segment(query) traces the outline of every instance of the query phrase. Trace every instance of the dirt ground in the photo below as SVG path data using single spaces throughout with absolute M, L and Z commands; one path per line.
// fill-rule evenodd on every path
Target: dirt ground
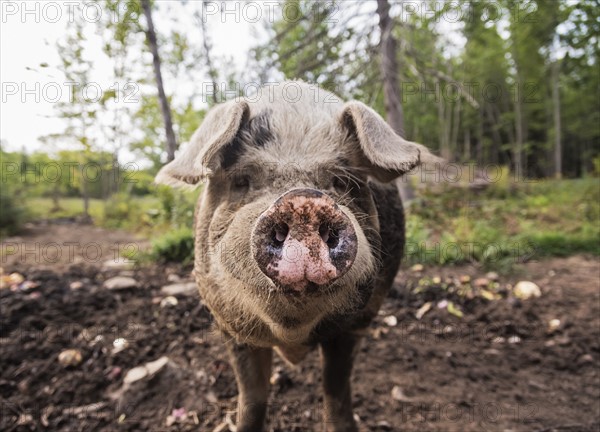
M 219 337 L 211 329 L 211 318 L 196 294 L 177 294 L 177 304 L 167 304 L 160 287 L 189 277 L 189 267 L 155 266 L 130 270 L 105 265 L 122 247 L 145 247 L 128 234 L 65 222 L 61 224 L 33 225 L 24 236 L 5 240 L 1 264 L 5 275 L 18 271 L 28 281 L 0 289 L 1 318 L 0 431 L 228 431 L 235 411 L 236 391 L 233 375 Z M 465 314 L 461 319 L 436 306 L 444 293 L 414 292 L 424 277 L 446 279 L 484 276 L 485 271 L 475 266 L 427 268 L 420 272 L 408 269 L 401 272 L 357 359 L 353 377 L 354 409 L 363 431 L 600 431 L 600 260 L 578 256 L 565 259 L 551 259 L 517 266 L 511 276 L 499 278 L 500 287 L 522 280 L 534 281 L 541 289 L 541 297 L 521 301 L 509 294 L 492 302 L 478 297 L 457 303 Z M 281 432 L 322 430 L 319 357 L 315 352 L 294 371 L 275 358 L 276 374 L 270 400 L 268 430 Z M 168 361 L 158 372 L 126 385 L 124 379 L 133 368 L 167 355 Z M 138 287 L 114 290 L 103 287 L 104 280 L 119 274 L 136 279 Z M 57 358 L 66 348 L 80 351 L 82 360 L 65 367 Z M 418 320 L 414 313 L 427 301 L 434 301 L 434 307 Z M 48 245 L 53 242 L 61 244 L 62 257 L 55 260 Z M 122 350 L 115 349 L 115 338 L 128 341 Z M 101 251 L 100 259 L 92 254 L 92 249 Z M 80 243 L 72 247 L 64 242 Z

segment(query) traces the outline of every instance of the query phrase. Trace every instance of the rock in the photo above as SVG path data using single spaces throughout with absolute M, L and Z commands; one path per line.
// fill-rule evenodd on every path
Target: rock
M 473 285 L 476 287 L 481 288 L 485 288 L 490 284 L 490 280 L 486 278 L 478 278 L 473 281 Z
M 104 288 L 111 290 L 120 290 L 124 289 L 135 288 L 139 286 L 138 282 L 134 279 L 130 277 L 118 276 L 111 278 L 107 279 L 103 284 Z
M 432 305 L 432 303 L 431 302 L 427 302 L 420 307 L 415 314 L 415 317 L 419 320 L 431 309 Z
M 177 283 L 169 285 L 163 286 L 160 292 L 168 296 L 187 295 L 192 295 L 198 292 L 197 284 L 194 282 L 186 282 L 184 283 Z
M 498 273 L 494 272 L 490 272 L 486 273 L 485 277 L 491 281 L 493 281 L 495 282 L 499 280 L 499 276 Z
M 173 283 L 177 283 L 181 282 L 181 278 L 176 274 L 169 274 L 167 277 L 167 281 Z
M 59 363 L 64 367 L 75 366 L 79 365 L 82 361 L 83 357 L 80 351 L 76 349 L 68 349 L 63 351 L 59 354 L 58 359 Z
M 460 276 L 459 280 L 461 284 L 466 284 L 470 282 L 471 281 L 471 277 L 468 275 L 463 275 L 461 276 Z
M 391 395 L 394 400 L 398 401 L 407 402 L 411 401 L 412 398 L 407 397 L 399 385 L 398 387 L 397 385 L 392 388 Z
M 136 367 L 128 371 L 125 376 L 123 381 L 125 385 L 131 384 L 135 382 L 150 376 L 154 375 L 167 365 L 171 361 L 167 356 L 163 356 L 156 360 L 151 362 L 146 363 L 145 365 Z
M 515 286 L 513 290 L 513 294 L 518 298 L 522 300 L 526 300 L 532 298 L 540 297 L 542 294 L 540 289 L 535 283 L 528 281 L 519 281 Z
M 509 344 L 516 344 L 521 342 L 521 338 L 519 336 L 513 335 L 514 336 L 510 336 L 507 341 L 508 341 Z
M 123 338 L 118 338 L 113 341 L 113 348 L 112 353 L 113 355 L 118 353 L 122 351 L 126 348 L 127 348 L 129 344 L 127 340 Z
M 116 259 L 108 260 L 102 263 L 102 270 L 128 270 L 133 267 L 134 263 L 131 259 L 123 257 L 119 257 Z
M 432 283 L 437 285 L 441 283 L 441 277 L 437 276 L 434 276 L 432 279 Z
M 144 366 L 138 366 L 128 371 L 123 380 L 124 384 L 130 384 L 140 380 L 148 376 L 148 371 L 146 367 Z
M 176 297 L 172 296 L 167 296 L 160 301 L 160 307 L 163 308 L 176 306 L 178 303 L 178 301 Z
M 80 289 L 85 285 L 80 281 L 75 281 L 70 283 L 70 289 L 72 290 L 76 290 Z
M 391 327 L 395 327 L 398 323 L 398 322 L 397 318 L 393 315 L 389 315 L 383 319 L 383 322 L 387 325 Z
M 593 362 L 593 356 L 590 354 L 583 354 L 578 360 L 580 364 L 594 363 Z
M 552 333 L 559 329 L 561 325 L 561 321 L 558 319 L 553 319 L 549 321 L 548 326 L 548 333 Z
M 146 363 L 145 367 L 146 367 L 150 375 L 152 375 L 156 373 L 161 369 L 166 366 L 169 361 L 170 361 L 169 357 L 165 356 L 162 357 L 154 361 Z
M 424 266 L 421 264 L 416 264 L 411 267 L 411 271 L 416 272 L 422 272 L 424 270 Z
M 284 368 L 280 367 L 276 367 L 273 373 L 270 378 L 271 385 L 278 387 L 279 391 L 287 389 L 293 386 L 293 381 L 289 376 Z
M 390 423 L 384 420 L 382 420 L 377 422 L 376 426 L 381 429 L 387 431 L 392 430 L 392 427 Z

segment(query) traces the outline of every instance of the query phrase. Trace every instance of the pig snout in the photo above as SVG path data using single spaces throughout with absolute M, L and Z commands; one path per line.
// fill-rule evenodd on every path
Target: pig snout
M 252 236 L 253 255 L 261 271 L 278 286 L 300 292 L 326 285 L 331 283 L 346 273 L 353 264 L 357 251 L 357 237 L 351 221 L 329 196 L 315 189 L 295 189 L 286 193 L 279 198 L 258 218 Z

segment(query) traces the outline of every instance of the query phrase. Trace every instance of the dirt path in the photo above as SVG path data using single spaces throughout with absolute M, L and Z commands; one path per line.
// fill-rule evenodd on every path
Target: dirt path
M 499 278 L 502 286 L 529 279 L 541 287 L 542 297 L 521 301 L 511 296 L 491 301 L 476 298 L 462 303 L 463 319 L 435 306 L 418 321 L 414 313 L 428 298 L 413 291 L 424 278 L 478 277 L 486 273 L 473 266 L 425 268 L 423 272 L 403 271 L 359 354 L 353 379 L 354 407 L 364 431 L 599 431 L 600 423 L 600 263 L 597 258 L 574 257 L 529 263 L 515 269 L 515 277 Z M 235 410 L 236 388 L 220 338 L 210 330 L 210 316 L 195 294 L 177 295 L 177 304 L 168 307 L 159 288 L 181 277 L 187 277 L 189 269 L 156 267 L 125 271 L 140 284 L 136 289 L 110 290 L 102 287 L 103 281 L 119 273 L 120 269 L 100 270 L 101 260 L 22 263 L 12 255 L 12 261 L 3 263 L 6 272 L 17 270 L 39 286 L 0 289 L 1 315 L 0 430 L 79 430 L 200 431 L 228 430 L 225 420 Z M 281 432 L 321 430 L 320 380 L 317 354 L 309 357 L 297 370 L 282 369 L 271 393 L 269 430 Z M 103 251 L 113 252 L 115 242 L 136 240 L 125 234 L 93 228 L 50 225 L 36 230 L 12 243 L 33 245 L 51 241 L 97 241 Z M 124 377 L 132 368 L 168 355 L 169 362 L 153 376 L 142 379 L 124 389 Z M 64 367 L 57 360 L 59 352 L 72 348 L 83 354 L 80 364 Z M 117 353 L 113 341 L 119 338 L 127 339 L 127 346 Z M 389 326 L 391 314 L 398 319 L 396 326 Z M 277 358 L 275 368 L 284 367 Z M 561 322 L 552 328 L 552 319 Z

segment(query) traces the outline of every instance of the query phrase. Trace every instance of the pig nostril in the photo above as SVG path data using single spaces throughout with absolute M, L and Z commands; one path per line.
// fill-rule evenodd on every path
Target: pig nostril
M 275 245 L 275 246 L 280 247 L 282 246 L 284 242 L 287 237 L 289 230 L 289 229 L 288 225 L 284 223 L 285 224 L 276 225 L 273 230 L 272 235 L 272 240 Z
M 338 245 L 339 241 L 339 233 L 337 229 L 332 228 L 326 224 L 321 224 L 319 228 L 319 233 L 324 243 L 326 243 L 329 248 L 334 248 Z

